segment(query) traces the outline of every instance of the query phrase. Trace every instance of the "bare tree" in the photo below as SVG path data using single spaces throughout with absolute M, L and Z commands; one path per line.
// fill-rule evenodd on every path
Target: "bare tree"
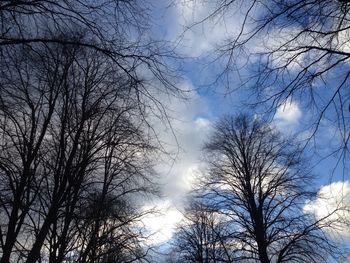
M 74 232 L 72 236 L 74 240 L 71 245 L 70 253 L 75 262 L 130 262 L 137 261 L 141 262 L 147 255 L 147 248 L 142 241 L 143 236 L 139 232 L 135 231 L 136 224 L 143 215 L 150 211 L 141 212 L 137 211 L 127 198 L 127 196 L 101 196 L 101 194 L 92 194 L 88 197 L 90 201 L 87 205 L 83 205 L 77 210 L 81 213 L 76 215 L 76 221 L 72 228 Z M 49 262 L 57 262 L 53 260 Z
M 102 262 L 105 258 L 124 255 L 129 257 L 129 261 L 143 258 L 147 253 L 142 253 L 140 245 L 141 233 L 135 230 L 137 222 L 146 211 L 136 208 L 138 196 L 154 193 L 156 189 L 150 176 L 153 172 L 151 158 L 156 151 L 146 118 L 147 110 L 146 98 L 140 95 L 138 88 L 142 83 L 132 82 L 122 69 L 107 57 L 100 57 L 99 52 L 76 45 L 63 46 L 55 43 L 7 48 L 2 64 L 0 97 L 1 127 L 1 192 L 0 196 L 1 230 L 1 263 L 17 260 L 24 262 L 36 262 L 41 259 L 53 262 L 62 262 L 68 257 L 76 255 L 80 262 Z
M 151 158 L 161 148 L 148 118 L 151 113 L 166 118 L 165 108 L 156 96 L 162 92 L 175 94 L 179 91 L 173 83 L 174 73 L 167 64 L 167 59 L 173 59 L 174 55 L 167 43 L 152 38 L 148 3 L 135 1 L 65 1 L 0 1 L 0 137 L 0 192 L 0 262 L 35 262 L 39 261 L 62 262 L 67 260 L 83 262 L 131 262 L 144 259 L 148 252 L 147 247 L 140 245 L 143 240 L 139 219 L 147 212 L 141 209 L 140 198 L 156 192 Z
M 303 209 L 306 202 L 314 197 L 312 190 L 312 178 L 297 146 L 292 140 L 285 139 L 271 127 L 261 121 L 250 118 L 245 115 L 240 115 L 236 117 L 227 116 L 217 123 L 215 131 L 205 148 L 209 169 L 205 179 L 201 196 L 206 204 L 229 218 L 227 222 L 230 226 L 231 236 L 234 240 L 233 244 L 237 249 L 233 260 L 239 260 L 246 262 L 328 262 L 336 251 L 336 247 L 327 235 L 326 228 L 331 227 L 332 222 L 326 218 L 317 220 L 310 214 L 304 213 Z
M 15 245 L 17 251 L 21 251 L 21 247 L 16 246 L 18 236 L 25 223 L 25 219 L 37 195 L 34 190 L 37 177 L 35 175 L 39 161 L 44 153 L 40 150 L 53 115 L 60 88 L 66 75 L 70 63 L 69 59 L 59 64 L 59 55 L 53 64 L 37 63 L 35 68 L 30 62 L 32 58 L 22 55 L 28 50 L 8 50 L 6 60 L 2 60 L 1 97 L 1 145 L 2 149 L 1 164 L 2 187 L 1 200 L 2 225 L 1 226 L 2 262 L 9 262 L 11 251 Z M 29 71 L 33 66 L 38 72 Z
M 200 203 L 192 203 L 186 210 L 184 214 L 185 219 L 180 223 L 174 236 L 174 251 L 178 258 L 178 262 L 210 263 L 221 262 L 232 262 L 231 257 L 234 251 L 233 246 L 230 245 L 230 233 L 228 230 L 225 220 L 221 219 L 219 214 Z

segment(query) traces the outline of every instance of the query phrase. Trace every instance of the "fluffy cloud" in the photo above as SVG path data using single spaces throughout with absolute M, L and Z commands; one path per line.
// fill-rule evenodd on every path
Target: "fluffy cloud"
M 349 181 L 341 182 L 335 182 L 321 187 L 317 194 L 317 198 L 315 200 L 307 202 L 304 208 L 304 212 L 314 214 L 318 220 L 325 218 L 325 222 L 330 224 L 331 227 L 327 229 L 331 234 L 335 234 L 340 235 L 346 238 L 350 238 L 350 183 Z
M 337 42 L 334 44 L 338 45 L 338 49 L 343 52 L 350 52 L 350 41 L 349 43 L 350 36 L 350 32 L 347 30 L 343 30 L 339 32 L 338 37 L 334 42 Z
M 300 118 L 302 117 L 302 113 L 299 107 L 298 103 L 289 99 L 288 98 L 285 102 L 278 107 L 274 118 L 274 121 L 276 125 L 279 129 L 283 130 L 287 128 L 291 129 L 296 128 L 299 123 Z
M 143 223 L 148 230 L 155 233 L 150 242 L 161 243 L 171 238 L 175 225 L 182 219 L 182 215 L 177 209 L 181 210 L 186 198 L 187 193 L 191 190 L 196 182 L 196 178 L 200 175 L 200 170 L 201 162 L 199 161 L 201 154 L 202 145 L 211 129 L 210 113 L 205 99 L 195 92 L 190 82 L 184 82 L 181 89 L 188 90 L 188 100 L 164 97 L 159 98 L 167 108 L 170 115 L 171 127 L 167 126 L 154 120 L 154 125 L 159 132 L 158 139 L 164 143 L 164 147 L 167 152 L 172 153 L 168 158 L 165 155 L 164 160 L 160 160 L 155 168 L 160 175 L 160 183 L 162 187 L 162 199 L 146 205 L 144 210 L 154 207 L 159 210 L 159 213 L 145 217 Z
M 189 94 L 189 101 L 178 99 L 172 99 L 164 103 L 170 108 L 171 120 L 171 129 L 169 127 L 159 134 L 159 138 L 166 143 L 166 151 L 176 153 L 175 160 L 170 160 L 166 163 L 158 165 L 157 169 L 162 176 L 163 194 L 175 203 L 179 204 L 189 190 L 191 190 L 194 179 L 198 174 L 201 163 L 199 161 L 201 154 L 202 145 L 211 129 L 211 123 L 208 118 L 209 110 L 204 98 L 190 88 L 191 84 L 187 82 L 183 84 L 188 86 L 191 91 Z
M 209 17 L 216 7 L 215 2 L 207 1 L 199 1 L 177 0 L 174 4 L 177 20 L 173 22 L 180 25 L 174 35 L 180 35 L 181 43 L 179 47 L 180 52 L 184 53 L 187 55 L 196 57 L 205 54 L 213 49 L 217 44 L 222 42 L 235 33 L 239 32 L 240 26 L 244 18 L 244 16 L 236 10 L 232 10 L 232 12 L 222 13 L 221 15 L 214 17 Z M 201 23 L 198 24 L 199 20 Z
M 156 204 L 155 207 L 157 211 L 156 213 L 149 214 L 144 217 L 142 221 L 143 225 L 146 227 L 147 231 L 151 236 L 146 240 L 150 244 L 160 244 L 169 240 L 172 236 L 175 229 L 176 224 L 178 224 L 183 218 L 183 214 L 173 206 L 173 204 L 168 201 L 163 201 Z M 154 208 L 150 206 L 145 206 L 144 209 L 147 210 Z

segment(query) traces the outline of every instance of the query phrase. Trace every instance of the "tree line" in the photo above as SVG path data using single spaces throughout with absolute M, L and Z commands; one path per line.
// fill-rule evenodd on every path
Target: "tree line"
M 0 6 L 0 161 L 0 262 L 142 262 L 148 258 L 149 247 L 144 244 L 147 236 L 141 223 L 142 217 L 154 211 L 144 209 L 141 201 L 157 193 L 152 159 L 163 150 L 148 119 L 155 111 L 159 118 L 165 118 L 165 111 L 154 94 L 158 92 L 180 94 L 174 84 L 172 69 L 163 62 L 172 54 L 165 43 L 158 43 L 148 33 L 150 26 L 148 7 L 136 1 L 58 1 L 1 1 Z

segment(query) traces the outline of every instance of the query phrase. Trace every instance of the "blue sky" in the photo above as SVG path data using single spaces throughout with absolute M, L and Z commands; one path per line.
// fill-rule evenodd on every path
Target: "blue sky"
M 161 176 L 163 198 L 146 205 L 146 209 L 153 206 L 161 209 L 162 213 L 145 219 L 146 226 L 152 231 L 156 232 L 154 240 L 165 242 L 171 239 L 174 227 L 182 218 L 181 211 L 186 202 L 186 195 L 194 187 L 197 177 L 200 176 L 203 165 L 201 161 L 201 146 L 210 133 L 213 124 L 222 114 L 252 111 L 242 103 L 252 95 L 247 91 L 228 92 L 223 82 L 214 83 L 217 75 L 222 69 L 223 65 L 220 61 L 212 62 L 215 57 L 213 50 L 231 34 L 235 34 L 239 28 L 239 23 L 243 18 L 241 13 L 234 11 L 216 19 L 210 19 L 194 27 L 187 28 L 187 26 L 207 16 L 212 8 L 209 4 L 202 4 L 198 1 L 177 0 L 173 1 L 163 1 L 157 0 L 152 4 L 156 7 L 153 16 L 155 24 L 153 31 L 156 37 L 167 40 L 176 44 L 176 51 L 186 58 L 179 64 L 174 63 L 174 67 L 181 66 L 183 77 L 178 86 L 187 91 L 188 100 L 165 97 L 161 98 L 169 110 L 171 118 L 172 133 L 170 128 L 156 122 L 161 140 L 167 143 L 167 150 L 177 156 L 174 163 L 170 158 L 156 167 Z M 319 193 L 327 197 L 327 202 L 321 199 L 310 201 L 307 207 L 307 211 L 312 211 L 317 216 L 321 216 L 326 206 L 332 208 L 336 203 L 341 201 L 337 193 L 342 192 L 346 205 L 350 205 L 350 185 L 347 172 L 342 162 L 338 163 L 339 156 L 330 156 L 324 159 L 339 143 L 339 135 L 333 122 L 331 112 L 329 118 L 322 121 L 316 136 L 308 145 L 306 155 L 310 158 L 313 171 L 317 178 L 315 186 Z M 287 135 L 295 135 L 300 139 L 309 138 L 311 121 L 315 112 L 306 106 L 302 98 L 292 98 L 285 101 L 278 106 L 274 116 L 270 115 L 272 125 Z M 234 74 L 230 75 L 230 87 L 234 88 L 249 72 L 252 68 L 250 64 L 246 64 L 246 58 L 236 59 L 236 66 L 241 68 L 240 75 Z M 350 229 L 342 227 L 341 234 L 346 239 L 350 237 Z M 250 44 L 252 49 L 259 50 L 265 48 L 257 42 Z M 262 112 L 263 108 L 259 108 L 254 110 L 258 117 Z M 271 38 L 267 41 L 273 46 L 275 39 Z M 350 214 L 343 215 L 350 219 Z M 330 84 L 335 85 L 335 80 Z

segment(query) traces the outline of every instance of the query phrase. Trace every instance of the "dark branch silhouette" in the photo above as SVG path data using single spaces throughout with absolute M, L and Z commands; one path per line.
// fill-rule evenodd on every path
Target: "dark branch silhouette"
M 229 228 L 231 240 L 226 246 L 235 248 L 235 252 L 232 258 L 232 262 L 240 261 L 245 262 L 299 262 L 329 262 L 331 256 L 337 256 L 337 248 L 325 231 L 336 223 L 330 220 L 332 214 L 342 208 L 337 208 L 324 218 L 318 220 L 313 216 L 304 212 L 304 206 L 307 200 L 311 200 L 315 197 L 312 188 L 312 177 L 309 172 L 300 151 L 294 141 L 284 138 L 270 126 L 260 121 L 250 118 L 245 115 L 239 115 L 238 117 L 226 116 L 217 123 L 215 130 L 205 147 L 207 160 L 209 167 L 198 196 L 211 210 L 223 215 Z

